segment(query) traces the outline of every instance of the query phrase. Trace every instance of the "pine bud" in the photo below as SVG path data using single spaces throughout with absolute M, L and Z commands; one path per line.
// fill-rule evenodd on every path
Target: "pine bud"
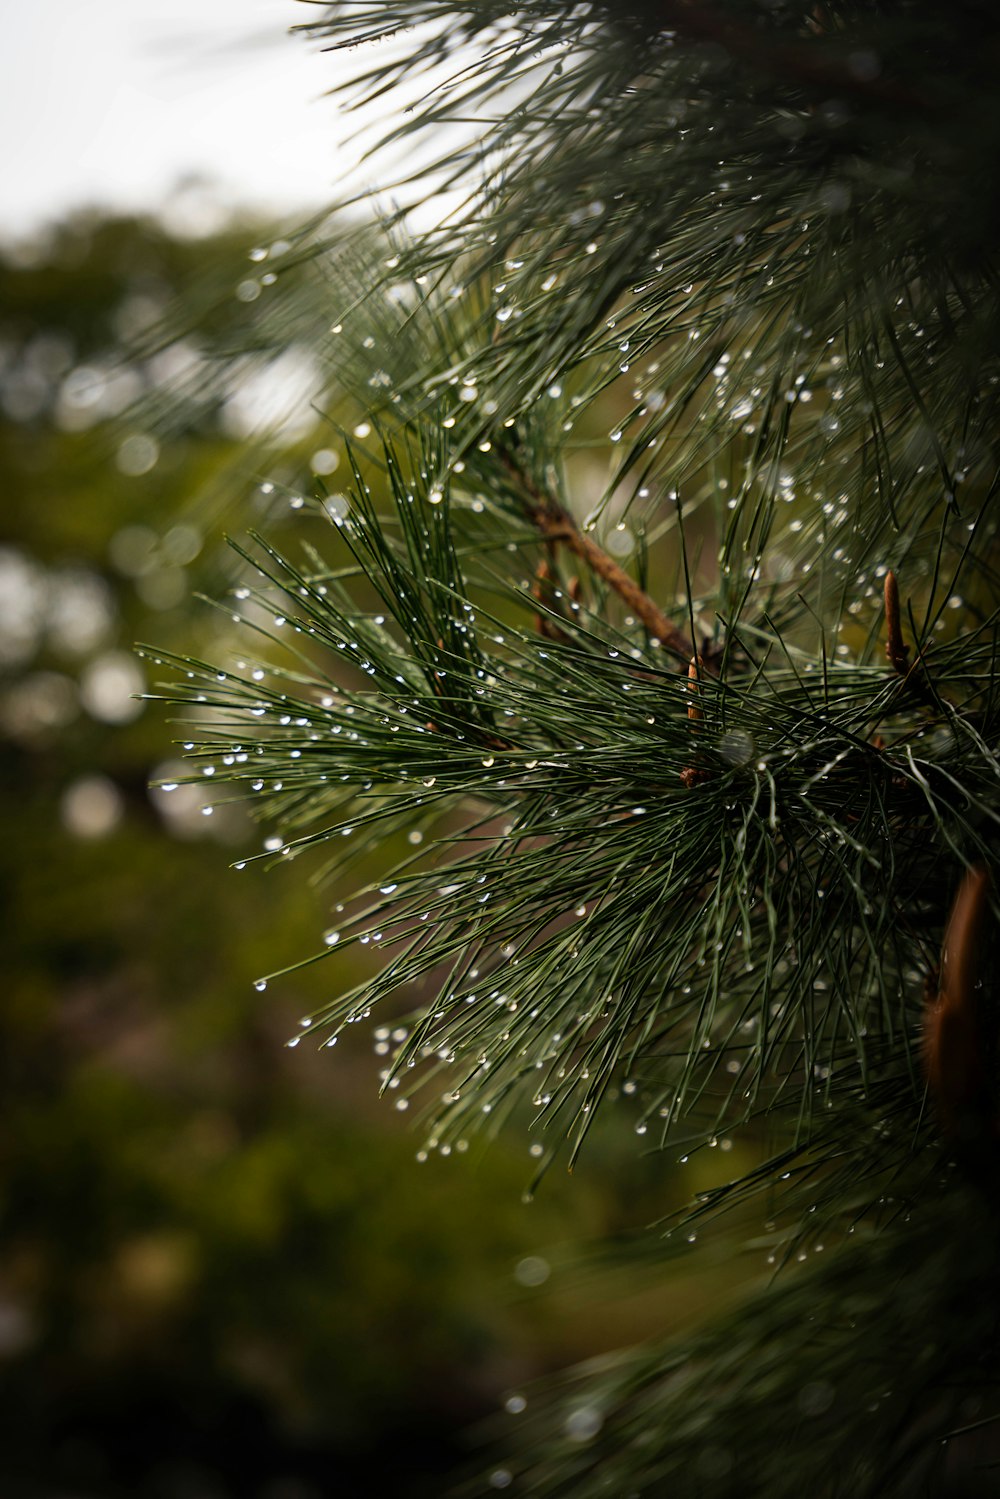
M 948 1135 L 960 1143 L 973 1144 L 995 1136 L 998 1131 L 998 1030 L 997 997 L 990 954 L 995 940 L 995 924 L 991 908 L 991 878 L 985 866 L 978 865 L 966 871 L 953 902 L 944 935 L 937 993 L 926 1015 L 923 1056 L 928 1085 Z

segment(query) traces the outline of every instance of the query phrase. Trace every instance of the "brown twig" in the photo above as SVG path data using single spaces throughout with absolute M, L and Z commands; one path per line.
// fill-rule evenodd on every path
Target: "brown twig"
M 687 789 L 691 789 L 709 779 L 709 772 L 703 767 L 691 765 L 680 772 L 680 779 Z M 704 668 L 704 663 L 700 655 L 695 654 L 691 658 L 688 670 L 687 690 L 697 698 L 701 673 Z M 696 700 L 688 704 L 688 719 L 695 728 L 702 722 L 703 714 Z
M 570 637 L 543 609 L 555 611 L 555 591 L 551 567 L 544 558 L 538 565 L 531 591 L 533 597 L 541 607 L 535 615 L 535 626 L 538 633 L 544 638 L 565 643 L 570 643 Z
M 926 1012 L 923 1058 L 928 1085 L 948 1134 L 970 1147 L 998 1133 L 997 1066 L 998 1021 L 995 992 L 991 992 L 993 941 L 995 937 L 990 901 L 991 881 L 987 867 L 979 865 L 966 871 L 953 902 L 943 940 L 937 993 Z
M 898 583 L 895 574 L 890 570 L 886 573 L 884 585 L 884 600 L 886 623 L 886 655 L 898 675 L 904 679 L 907 685 L 926 706 L 940 711 L 940 701 L 930 681 L 923 661 L 918 653 L 917 659 L 911 664 L 909 660 L 909 647 L 903 639 Z
M 702 675 L 702 667 L 706 665 L 698 655 L 693 655 L 688 672 L 688 693 L 696 694 L 699 689 L 699 680 Z M 688 703 L 688 717 L 697 724 L 702 723 L 702 709 L 695 703 Z
M 529 517 L 547 541 L 564 545 L 587 564 L 626 604 L 660 646 L 688 660 L 693 654 L 693 645 L 636 582 L 587 534 L 581 531 L 568 511 L 552 496 L 543 492 L 531 477 L 508 451 L 501 451 L 499 455 Z
M 700 673 L 703 663 L 700 656 L 694 655 L 691 659 L 688 671 L 688 691 L 697 695 L 699 688 Z M 701 709 L 695 702 L 691 702 L 688 707 L 688 717 L 691 721 L 700 722 L 703 716 Z

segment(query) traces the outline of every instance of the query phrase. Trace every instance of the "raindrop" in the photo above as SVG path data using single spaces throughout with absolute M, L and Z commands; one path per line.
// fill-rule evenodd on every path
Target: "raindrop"
M 543 1257 L 533 1255 L 526 1257 L 519 1261 L 514 1270 L 514 1278 L 521 1285 L 527 1287 L 535 1287 L 541 1285 L 548 1279 L 551 1272 L 549 1264 Z
M 603 1416 L 594 1406 L 582 1406 L 571 1412 L 566 1419 L 564 1426 L 566 1436 L 572 1441 L 583 1442 L 591 1440 L 600 1430 L 603 1423 Z

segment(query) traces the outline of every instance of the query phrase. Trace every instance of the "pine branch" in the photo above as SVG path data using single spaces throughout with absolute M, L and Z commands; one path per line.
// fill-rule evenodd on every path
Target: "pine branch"
M 516 1474 L 533 1495 L 896 1496 L 940 1483 L 943 1443 L 960 1424 L 963 1387 L 996 1380 L 995 1024 L 982 1000 L 993 954 L 1000 804 L 998 358 L 997 225 L 986 191 L 1000 160 L 988 66 L 997 23 L 982 5 L 765 4 L 717 0 L 632 5 L 362 0 L 327 7 L 312 32 L 339 47 L 411 26 L 410 45 L 354 71 L 353 99 L 385 101 L 429 72 L 450 77 L 386 129 L 388 146 L 429 130 L 440 148 L 401 185 L 419 197 L 431 180 L 457 193 L 452 215 L 410 239 L 394 211 L 384 248 L 305 235 L 297 252 L 327 269 L 341 309 L 325 354 L 379 439 L 352 467 L 328 543 L 297 560 L 262 541 L 242 556 L 258 570 L 241 623 L 262 653 L 234 670 L 168 658 L 168 700 L 187 705 L 194 770 L 251 798 L 282 838 L 264 857 L 377 867 L 308 960 L 332 964 L 331 999 L 294 1040 L 329 1045 L 345 1027 L 413 1004 L 382 1080 L 423 1110 L 426 1155 L 512 1118 L 535 1130 L 540 1173 L 564 1147 L 571 1164 L 613 1100 L 647 1145 L 691 1156 L 733 1129 L 755 1154 L 631 1259 L 675 1256 L 690 1234 L 760 1219 L 779 1282 L 686 1341 L 651 1344 L 599 1363 L 537 1402 Z M 571 462 L 606 438 L 604 492 L 581 523 L 564 497 Z M 632 575 L 600 541 L 600 525 L 627 516 L 642 544 Z M 371 978 L 338 993 L 336 955 L 355 942 L 381 957 Z M 587 604 L 561 585 L 555 558 L 570 554 L 590 570 Z M 424 841 L 395 857 L 391 838 L 416 822 Z M 911 597 L 904 629 L 897 574 Z
M 928 833 L 946 834 L 952 860 L 988 850 L 978 819 L 987 818 L 992 752 L 979 732 L 947 742 L 955 767 L 919 759 L 907 737 L 877 750 L 869 741 L 891 706 L 879 669 L 840 669 L 827 677 L 821 706 L 798 671 L 764 663 L 736 636 L 746 664 L 717 680 L 689 660 L 684 674 L 655 667 L 655 657 L 576 610 L 565 622 L 570 639 L 538 643 L 492 616 L 459 564 L 451 504 L 434 486 L 440 460 L 432 446 L 405 468 L 390 444 L 383 463 L 394 497 L 394 525 L 376 509 L 358 469 L 350 511 L 336 513 L 336 529 L 387 612 L 373 619 L 360 610 L 350 584 L 316 558 L 307 572 L 267 547 L 263 573 L 284 598 L 253 597 L 308 647 L 286 690 L 268 695 L 254 678 L 186 662 L 186 696 L 225 715 L 212 737 L 197 728 L 198 753 L 215 765 L 215 781 L 281 786 L 263 805 L 295 832 L 284 845 L 292 856 L 358 831 L 366 852 L 423 805 L 462 813 L 466 830 L 444 864 L 390 871 L 341 925 L 339 945 L 376 937 L 387 944 L 384 971 L 313 1020 L 324 1035 L 447 965 L 451 971 L 393 1059 L 393 1077 L 423 1058 L 453 1058 L 460 1074 L 453 1101 L 433 1111 L 428 1136 L 436 1145 L 459 1139 L 478 1117 L 534 1096 L 545 1123 L 579 1147 L 614 1078 L 642 1079 L 643 1119 L 661 1120 L 664 1142 L 691 1111 L 708 1106 L 721 1126 L 764 1105 L 796 1106 L 805 1130 L 832 1074 L 866 1090 L 880 1077 L 879 1045 L 908 1047 L 922 1008 L 921 943 L 943 921 L 950 892 L 930 876 Z M 317 647 L 349 664 L 369 690 L 330 692 L 333 667 L 315 678 Z M 217 758 L 233 735 L 246 755 L 248 732 L 255 749 L 244 771 Z M 966 641 L 952 656 L 967 671 L 993 650 L 985 635 L 976 657 Z M 475 830 L 500 815 L 508 830 L 479 840 Z M 894 875 L 886 889 L 882 850 L 893 847 Z M 507 593 L 537 613 L 537 596 Z M 480 1004 L 484 986 L 504 1004 Z

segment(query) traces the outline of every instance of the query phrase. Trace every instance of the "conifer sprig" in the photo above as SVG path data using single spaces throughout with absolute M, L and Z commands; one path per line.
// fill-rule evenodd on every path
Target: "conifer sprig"
M 576 1151 L 609 1089 L 631 1079 L 639 1084 L 637 1128 L 664 1142 L 693 1108 L 713 1113 L 717 1128 L 776 1105 L 805 1124 L 842 1074 L 862 1093 L 881 1073 L 872 1056 L 909 1056 L 940 926 L 954 873 L 987 852 L 995 823 L 991 711 L 976 686 L 996 648 L 992 623 L 935 653 L 938 678 L 964 688 L 958 704 L 941 698 L 939 719 L 898 730 L 900 680 L 888 666 L 807 661 L 759 624 L 744 644 L 739 617 L 726 622 L 733 646 L 724 678 L 701 671 L 694 719 L 689 671 L 656 648 L 633 616 L 606 623 L 560 594 L 559 639 L 535 635 L 529 620 L 539 601 L 508 572 L 505 608 L 489 606 L 503 579 L 456 548 L 457 501 L 435 487 L 436 453 L 405 456 L 387 439 L 381 463 L 394 499 L 391 516 L 380 515 L 357 463 L 349 509 L 339 502 L 332 523 L 357 563 L 339 577 L 313 553 L 299 566 L 262 541 L 246 558 L 260 578 L 250 597 L 276 645 L 292 632 L 290 666 L 230 672 L 189 660 L 174 700 L 197 704 L 193 753 L 214 767 L 213 785 L 233 784 L 287 831 L 278 858 L 326 845 L 331 869 L 373 850 L 416 815 L 443 834 L 427 855 L 387 870 L 341 922 L 336 947 L 371 942 L 384 953 L 383 971 L 315 1016 L 308 1032 L 324 1040 L 381 1006 L 420 997 L 420 1009 L 393 1060 L 393 1076 L 446 1070 L 452 1085 L 429 1125 L 432 1143 L 451 1143 L 502 1106 L 528 1100 L 553 1145 L 567 1137 Z M 360 607 L 360 586 L 372 590 L 378 609 Z
M 685 4 L 657 10 L 544 3 L 454 7 L 418 0 L 411 4 L 333 5 L 306 29 L 336 46 L 408 27 L 408 51 L 377 49 L 360 93 L 391 88 L 449 60 L 456 75 L 454 109 L 441 78 L 395 129 L 409 139 L 459 117 L 477 140 L 444 150 L 417 180 L 462 182 L 468 194 L 452 217 L 408 246 L 404 235 L 380 274 L 365 270 L 362 316 L 377 316 L 381 291 L 410 284 L 409 318 L 425 299 L 469 297 L 465 348 L 394 373 L 392 398 L 415 410 L 469 376 L 482 401 L 456 413 L 468 441 L 484 428 L 484 401 L 506 419 L 530 411 L 559 383 L 585 401 L 625 372 L 636 396 L 620 424 L 621 457 L 608 492 L 630 475 L 636 494 L 652 480 L 677 488 L 697 483 L 708 458 L 733 444 L 746 451 L 743 493 L 767 495 L 787 459 L 803 486 L 836 469 L 857 528 L 869 533 L 890 515 L 905 530 L 905 512 L 950 506 L 982 456 L 995 420 L 995 312 L 990 295 L 992 238 L 973 223 L 995 141 L 971 124 L 976 98 L 955 85 L 973 69 L 980 6 L 886 18 L 859 4 L 767 6 Z M 953 213 L 958 201 L 968 241 L 956 252 Z M 748 40 L 725 50 L 712 33 Z

